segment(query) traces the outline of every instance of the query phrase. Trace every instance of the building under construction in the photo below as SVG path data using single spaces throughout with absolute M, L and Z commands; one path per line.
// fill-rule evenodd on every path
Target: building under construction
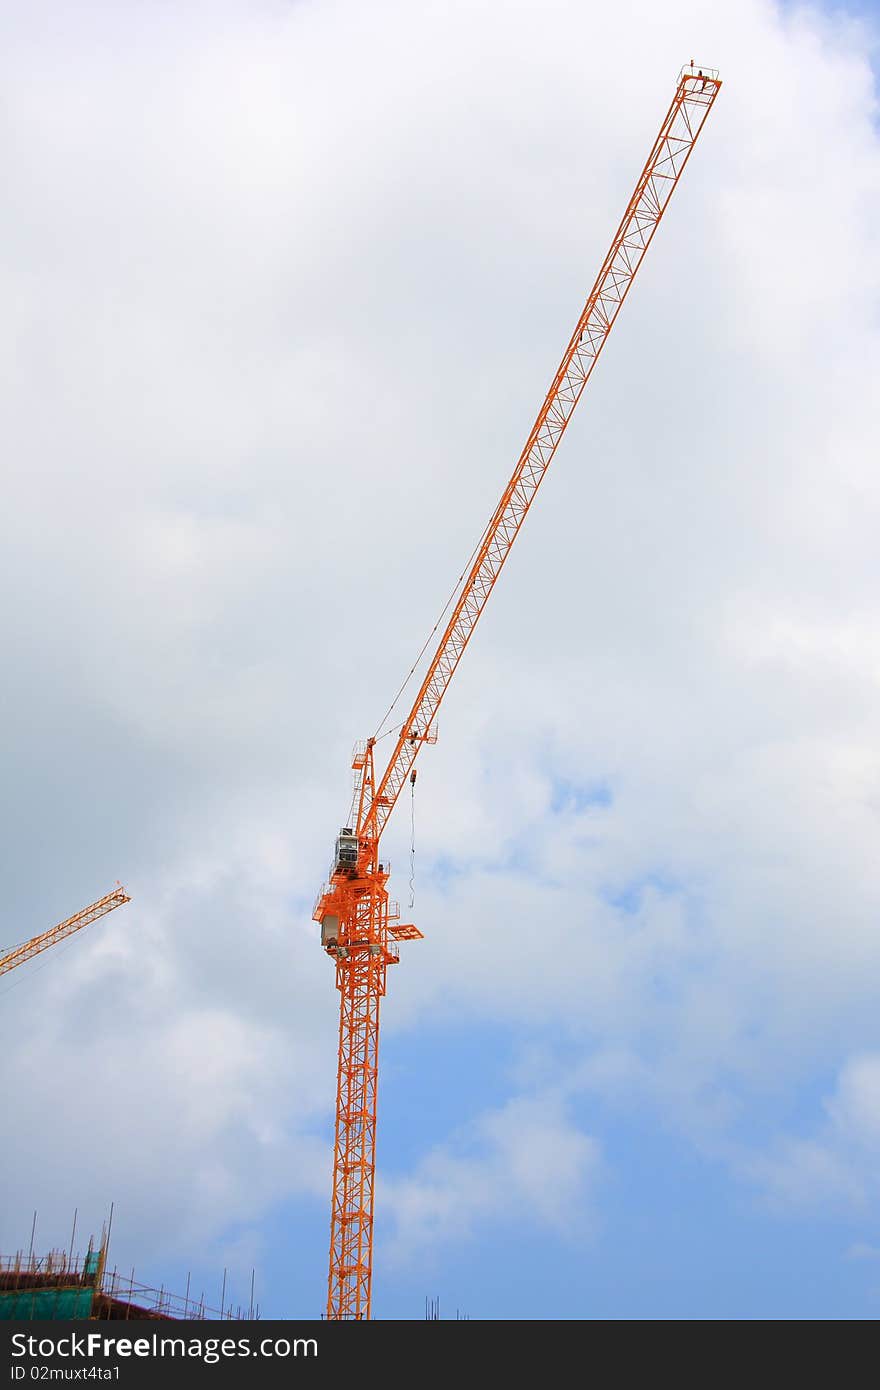
M 30 1321 L 35 1320 L 199 1320 L 259 1318 L 259 1308 L 254 1306 L 252 1295 L 249 1308 L 224 1307 L 225 1286 L 220 1309 L 207 1306 L 203 1293 L 197 1298 L 190 1295 L 189 1280 L 183 1296 L 135 1282 L 133 1269 L 129 1275 L 106 1268 L 107 1242 L 104 1237 L 97 1249 L 91 1241 L 84 1256 L 66 1251 L 53 1251 L 43 1256 L 22 1252 L 10 1257 L 0 1257 L 0 1320 Z

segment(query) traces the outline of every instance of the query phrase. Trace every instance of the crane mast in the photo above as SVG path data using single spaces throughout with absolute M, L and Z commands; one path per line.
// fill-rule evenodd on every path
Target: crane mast
M 122 887 L 118 887 L 88 907 L 45 932 L 16 947 L 0 958 L 0 975 L 4 974 L 75 933 L 116 908 L 129 902 L 130 898 Z
M 422 937 L 413 924 L 402 924 L 387 891 L 389 866 L 379 858 L 379 840 L 423 744 L 436 742 L 436 715 L 451 680 L 579 400 L 721 86 L 717 70 L 683 67 L 673 99 L 512 475 L 485 530 L 445 628 L 383 772 L 376 776 L 374 738 L 356 746 L 352 763 L 356 776 L 352 823 L 340 831 L 328 884 L 320 892 L 313 917 L 321 926 L 321 944 L 335 962 L 340 1015 L 327 1318 L 338 1320 L 370 1318 L 371 1298 L 379 1016 L 388 966 L 399 961 L 399 942 Z

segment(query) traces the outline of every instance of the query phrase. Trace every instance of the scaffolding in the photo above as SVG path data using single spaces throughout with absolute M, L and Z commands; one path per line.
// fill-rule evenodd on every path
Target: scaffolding
M 197 1299 L 191 1293 L 189 1276 L 184 1296 L 178 1295 L 163 1287 L 156 1288 L 136 1281 L 134 1269 L 129 1273 L 106 1269 L 106 1238 L 96 1249 L 91 1241 L 85 1255 L 55 1250 L 42 1257 L 20 1251 L 11 1257 L 0 1257 L 0 1320 L 168 1320 L 172 1321 L 259 1319 L 259 1305 L 254 1305 L 252 1277 L 250 1302 L 247 1308 L 225 1304 L 226 1280 L 225 1271 L 220 1309 L 207 1305 L 203 1292 Z

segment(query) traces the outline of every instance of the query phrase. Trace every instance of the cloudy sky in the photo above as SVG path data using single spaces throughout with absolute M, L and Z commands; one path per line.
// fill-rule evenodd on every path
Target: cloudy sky
M 133 903 L 0 983 L 5 1159 L 0 1195 L 0 1253 L 28 1245 L 34 1209 L 40 1249 L 95 1230 L 115 1202 L 111 1263 L 218 1303 L 224 1267 L 234 1300 L 247 1301 L 252 1267 L 264 1313 L 317 1317 L 325 1298 L 338 996 L 309 914 L 348 801 L 350 745 L 371 733 L 425 638 L 507 478 L 688 58 L 721 68 L 725 87 L 442 711 L 438 746 L 423 753 L 415 803 L 415 919 L 425 933 L 391 975 L 382 1028 L 375 1309 L 379 1318 L 421 1317 L 426 1293 L 474 1317 L 875 1317 L 880 1311 L 880 589 L 876 382 L 880 368 L 880 148 L 877 10 L 718 0 L 588 0 L 239 0 L 0 4 L 2 381 L 3 945 L 39 932 L 123 881 Z M 398 896 L 408 901 L 410 817 L 402 804 L 386 835 Z

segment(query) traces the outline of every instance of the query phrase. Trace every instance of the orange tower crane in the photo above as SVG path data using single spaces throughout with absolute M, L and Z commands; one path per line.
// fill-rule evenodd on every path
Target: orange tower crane
M 334 1320 L 369 1319 L 371 1310 L 372 1255 L 380 1000 L 385 995 L 387 967 L 399 960 L 398 942 L 422 937 L 417 927 L 399 923 L 399 909 L 388 900 L 388 865 L 379 858 L 380 837 L 408 778 L 415 780 L 414 764 L 422 744 L 436 742 L 436 712 L 602 349 L 721 86 L 717 71 L 688 65 L 679 74 L 675 94 L 511 478 L 482 537 L 435 652 L 385 768 L 377 774 L 374 737 L 356 747 L 353 762 L 356 778 L 351 823 L 339 832 L 328 883 L 320 893 L 313 918 L 321 925 L 321 944 L 334 961 L 340 1000 L 339 1046 L 327 1317 Z
M 67 920 L 19 945 L 0 958 L 0 975 L 7 973 L 57 943 L 65 939 L 116 908 L 129 902 L 130 898 L 121 886 L 117 888 Z

